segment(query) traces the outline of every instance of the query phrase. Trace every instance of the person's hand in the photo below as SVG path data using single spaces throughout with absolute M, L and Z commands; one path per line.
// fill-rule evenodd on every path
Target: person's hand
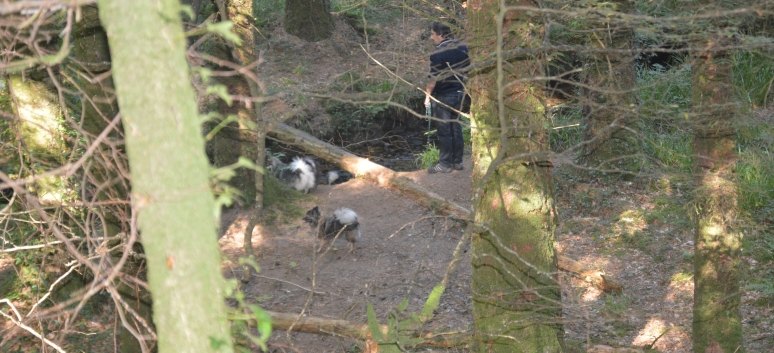
M 426 98 L 424 104 L 427 108 L 428 105 L 429 107 L 431 103 L 430 97 L 429 95 L 426 95 Z

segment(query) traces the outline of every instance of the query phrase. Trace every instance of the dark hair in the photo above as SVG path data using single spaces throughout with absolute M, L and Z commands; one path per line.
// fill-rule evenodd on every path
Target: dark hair
M 449 26 L 446 25 L 439 22 L 433 22 L 430 27 L 433 32 L 437 34 L 446 39 L 453 39 L 454 37 Z

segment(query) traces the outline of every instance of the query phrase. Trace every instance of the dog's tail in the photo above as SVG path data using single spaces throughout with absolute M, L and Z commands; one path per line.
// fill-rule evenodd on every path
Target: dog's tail
M 329 171 L 326 175 L 326 183 L 329 185 L 343 183 L 350 180 L 353 177 L 351 173 L 341 170 L 335 170 Z
M 340 208 L 334 211 L 334 216 L 337 221 L 348 228 L 355 231 L 355 236 L 359 239 L 361 235 L 360 231 L 358 215 L 355 212 L 348 208 Z
M 348 208 L 338 208 L 334 213 L 334 215 L 339 222 L 346 225 L 353 224 L 358 224 L 358 216 L 355 212 Z

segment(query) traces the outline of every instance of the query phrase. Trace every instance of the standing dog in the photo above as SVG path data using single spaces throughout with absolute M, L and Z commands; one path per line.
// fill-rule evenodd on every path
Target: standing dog
M 323 224 L 319 224 L 321 213 L 316 205 L 313 209 L 309 210 L 303 218 L 305 222 L 309 223 L 312 229 L 316 231 L 316 235 L 321 241 L 320 247 L 317 252 L 321 251 L 327 239 L 334 238 L 339 234 L 343 232 L 349 244 L 349 253 L 354 253 L 354 244 L 361 236 L 358 219 L 358 215 L 350 209 L 346 208 L 340 208 L 335 210 L 332 215 L 325 216 Z

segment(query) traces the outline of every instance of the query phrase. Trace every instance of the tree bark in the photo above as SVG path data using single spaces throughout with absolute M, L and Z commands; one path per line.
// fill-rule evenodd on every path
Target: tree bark
M 215 230 L 214 201 L 209 189 L 208 170 L 193 91 L 188 76 L 188 67 L 185 56 L 185 38 L 180 17 L 180 4 L 177 0 L 141 1 L 121 1 L 99 0 L 100 17 L 109 39 L 117 95 L 126 131 L 125 137 L 132 178 L 132 210 L 138 213 L 138 222 L 148 263 L 149 287 L 153 297 L 153 311 L 158 333 L 160 352 L 197 352 L 232 351 L 224 298 L 226 283 L 220 271 L 220 255 Z
M 233 43 L 229 44 L 234 60 L 243 67 L 252 64 L 260 59 L 256 52 L 256 43 L 254 13 L 254 2 L 250 0 L 218 0 L 217 4 L 222 18 L 226 18 L 234 23 L 234 32 L 242 39 L 242 43 L 238 45 Z M 255 125 L 255 141 L 243 142 L 237 142 L 240 147 L 241 155 L 252 159 L 255 165 L 263 166 L 265 161 L 265 137 L 268 124 L 262 116 L 262 104 L 257 102 L 254 106 L 248 104 L 238 107 L 238 114 L 240 121 L 240 131 L 246 128 L 244 121 L 252 121 Z M 255 254 L 252 244 L 252 237 L 253 229 L 260 224 L 263 208 L 264 177 L 259 171 L 249 171 L 243 168 L 239 172 L 242 179 L 254 181 L 248 188 L 252 191 L 247 194 L 252 197 L 252 208 L 248 224 L 245 229 L 243 247 L 247 259 L 255 260 Z M 248 90 L 250 97 L 258 97 L 264 94 L 257 83 L 251 79 L 251 75 L 242 75 L 241 90 Z M 248 264 L 244 264 L 241 280 L 246 283 L 252 276 L 252 267 Z
M 733 175 L 736 156 L 736 125 L 737 103 L 734 96 L 731 53 L 717 49 L 730 44 L 730 40 L 711 34 L 705 45 L 706 50 L 695 56 L 692 68 L 692 99 L 695 117 L 694 149 L 695 153 L 694 168 L 698 187 L 695 198 L 696 221 L 695 226 L 693 336 L 694 352 L 703 353 L 711 347 L 719 347 L 724 352 L 744 352 L 741 317 L 741 299 L 739 270 L 742 233 L 733 225 L 737 215 L 737 189 Z
M 551 176 L 548 169 L 550 162 L 537 155 L 549 149 L 542 82 L 524 81 L 530 77 L 544 76 L 539 57 L 520 61 L 497 61 L 493 67 L 471 73 L 472 118 L 474 214 L 475 223 L 486 228 L 471 237 L 472 264 L 472 289 L 476 352 L 562 352 L 564 345 L 561 317 L 562 305 L 559 285 L 556 280 L 557 258 L 555 247 L 555 215 Z M 501 9 L 498 2 L 480 2 L 469 9 L 470 49 L 472 63 L 477 62 L 492 54 L 501 55 L 503 51 L 518 47 L 538 47 L 542 41 L 544 28 L 542 17 L 530 11 Z M 506 6 L 540 6 L 528 0 L 505 1 Z
M 636 161 L 630 156 L 635 153 L 638 138 L 623 128 L 634 119 L 636 98 L 633 92 L 636 82 L 636 73 L 633 56 L 625 53 L 595 51 L 587 54 L 587 64 L 583 71 L 583 82 L 587 85 L 581 88 L 583 137 L 584 145 L 580 152 L 580 163 L 588 167 L 609 170 L 636 171 Z M 586 45 L 592 48 L 618 50 L 632 48 L 633 32 L 624 22 L 589 22 L 594 27 L 587 36 Z M 629 9 L 626 1 L 615 1 L 617 12 L 627 13 Z M 610 31 L 611 26 L 617 30 Z
M 287 32 L 309 42 L 315 42 L 320 40 L 329 38 L 332 34 L 335 27 L 334 19 L 330 12 L 330 4 L 329 0 L 285 0 L 285 10 L 284 27 Z

